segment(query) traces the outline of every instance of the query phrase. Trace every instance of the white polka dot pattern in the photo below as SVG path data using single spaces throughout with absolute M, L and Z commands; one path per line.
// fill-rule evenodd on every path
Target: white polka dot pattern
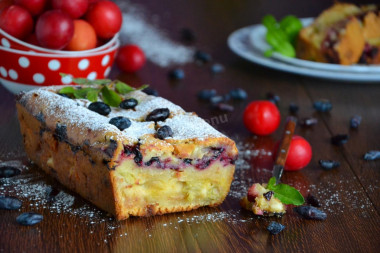
M 40 84 L 44 83 L 45 79 L 44 75 L 40 74 L 41 73 L 37 73 L 33 75 L 33 79 L 35 83 Z
M 55 60 L 50 60 L 48 64 L 48 68 L 53 71 L 54 71 L 58 70 L 61 66 L 60 62 L 59 61 L 54 59 Z
M 110 72 L 111 68 L 112 67 L 107 67 L 107 68 L 104 73 L 104 76 L 107 77 Z
M 9 71 L 9 75 L 11 79 L 16 80 L 18 79 L 18 74 L 15 70 L 11 69 Z
M 9 41 L 7 39 L 3 38 L 1 39 L 1 43 L 4 47 L 9 48 L 11 47 L 9 46 L 11 46 Z
M 78 68 L 81 70 L 85 70 L 89 67 L 89 63 L 90 64 L 88 59 L 85 59 L 81 60 L 78 64 Z
M 110 61 L 110 57 L 111 56 L 107 55 L 103 57 L 101 64 L 102 66 L 106 66 L 109 62 Z
M 4 67 L 0 67 L 0 73 L 5 79 L 8 75 L 6 69 Z
M 92 72 L 88 74 L 87 78 L 90 80 L 95 80 L 97 76 L 97 73 L 96 72 Z
M 65 76 L 61 78 L 61 82 L 64 84 L 70 84 L 72 81 L 72 76 L 70 75 L 66 75 L 68 76 Z
M 20 57 L 18 61 L 19 65 L 23 68 L 28 68 L 30 64 L 30 62 L 28 58 L 24 57 Z

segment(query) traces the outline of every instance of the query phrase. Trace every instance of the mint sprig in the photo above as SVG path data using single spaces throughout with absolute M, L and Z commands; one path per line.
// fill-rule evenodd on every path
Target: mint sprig
M 60 94 L 65 94 L 78 99 L 87 99 L 92 102 L 94 102 L 98 100 L 100 93 L 102 101 L 112 107 L 118 107 L 122 100 L 122 97 L 119 95 L 124 95 L 132 91 L 145 89 L 149 85 L 143 85 L 137 88 L 132 87 L 121 81 L 117 80 L 113 81 L 109 79 L 103 79 L 91 80 L 84 78 L 72 78 L 72 82 L 76 84 L 83 85 L 94 85 L 94 87 L 86 87 L 84 88 L 72 86 L 68 86 L 61 89 L 59 91 Z M 67 74 L 61 73 L 59 74 L 63 77 L 68 76 Z
M 276 180 L 275 177 L 273 177 L 268 181 L 267 188 L 268 189 L 274 192 L 274 196 L 277 198 L 284 204 L 302 205 L 304 203 L 304 199 L 300 192 L 298 190 L 291 186 L 286 184 L 276 184 Z

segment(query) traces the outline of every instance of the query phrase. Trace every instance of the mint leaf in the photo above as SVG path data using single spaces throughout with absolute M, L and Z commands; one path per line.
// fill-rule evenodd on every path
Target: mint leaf
M 88 90 L 87 96 L 86 96 L 88 100 L 92 102 L 96 102 L 98 98 L 98 93 L 99 95 L 100 90 L 90 90 L 89 92 Z
M 300 192 L 296 189 L 293 187 L 286 184 L 276 184 L 276 180 L 275 177 L 271 177 L 269 181 L 267 187 L 270 190 L 274 192 L 274 196 L 277 198 L 284 204 L 302 205 L 304 203 L 304 199 Z
M 121 94 L 125 94 L 135 90 L 134 88 L 120 81 L 116 81 L 115 88 L 117 92 Z
M 86 99 L 87 97 L 88 92 L 93 91 L 98 91 L 97 89 L 88 87 L 87 88 L 75 89 L 73 94 L 74 94 L 75 99 L 76 98 L 81 98 Z
M 59 93 L 62 94 L 72 94 L 76 91 L 75 90 L 73 87 L 69 86 L 65 87 L 59 90 Z
M 103 98 L 104 103 L 108 104 L 110 106 L 114 107 L 118 107 L 121 102 L 121 100 L 120 96 L 114 91 L 107 88 L 109 87 L 105 86 L 101 89 L 101 91 Z

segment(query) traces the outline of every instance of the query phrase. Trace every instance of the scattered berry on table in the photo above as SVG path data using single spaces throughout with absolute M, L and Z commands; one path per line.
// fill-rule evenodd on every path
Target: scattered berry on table
M 340 134 L 336 135 L 332 137 L 331 138 L 331 142 L 333 145 L 340 146 L 348 142 L 349 136 L 346 134 Z
M 213 74 L 217 74 L 223 72 L 225 70 L 224 66 L 218 63 L 216 63 L 211 66 L 211 71 Z
M 158 138 L 162 140 L 168 137 L 172 137 L 173 136 L 173 132 L 171 128 L 170 127 L 165 125 L 165 126 L 160 127 L 157 131 L 156 136 Z
M 182 28 L 180 32 L 181 38 L 184 42 L 191 43 L 195 42 L 196 41 L 196 37 L 194 33 L 191 29 L 187 28 Z
M 301 126 L 306 127 L 314 125 L 318 123 L 318 119 L 317 118 L 307 117 L 309 118 L 304 118 L 300 120 L 300 124 Z
M 289 106 L 289 112 L 293 114 L 296 114 L 299 110 L 299 106 L 297 104 L 293 103 L 292 102 Z
M 11 166 L 1 166 L 0 169 L 0 178 L 8 178 L 16 176 L 20 174 L 21 172 L 18 168 Z
M 157 96 L 155 97 L 159 96 L 159 95 L 158 91 L 152 88 L 148 87 L 142 90 L 145 94 L 155 96 Z
M 2 196 L 0 196 L 0 209 L 7 210 L 13 210 L 21 208 L 22 204 L 22 202 L 18 199 L 14 197 Z
M 197 62 L 206 63 L 210 62 L 212 59 L 211 55 L 203 51 L 199 50 L 197 50 L 194 55 L 194 57 Z
M 16 221 L 21 225 L 27 226 L 31 226 L 41 222 L 43 220 L 43 216 L 40 214 L 32 212 L 25 212 L 27 213 L 23 213 L 16 218 Z
M 273 221 L 268 225 L 267 230 L 273 235 L 275 235 L 279 233 L 286 228 L 285 227 L 285 226 L 277 222 Z
M 294 210 L 296 212 L 303 217 L 307 219 L 320 220 L 324 220 L 327 218 L 327 214 L 323 211 L 315 207 L 311 206 L 297 206 L 299 207 L 295 207 Z
M 350 120 L 350 128 L 355 129 L 357 129 L 359 126 L 361 122 L 362 118 L 361 116 L 357 115 L 353 116 Z
M 214 96 L 210 98 L 210 102 L 213 104 L 217 104 L 225 101 L 224 98 L 225 100 L 224 96 L 218 95 L 219 96 Z
M 308 204 L 315 207 L 321 207 L 321 205 L 318 199 L 313 195 L 309 193 L 307 197 L 306 196 L 306 200 L 307 204 Z
M 138 101 L 137 100 L 133 98 L 129 98 L 124 100 L 120 103 L 119 107 L 123 109 L 134 109 L 138 103 Z
M 111 111 L 111 110 L 110 106 L 102 102 L 92 102 L 88 107 L 89 110 L 96 112 L 104 116 L 107 116 Z
M 326 99 L 322 99 L 320 100 L 319 100 L 315 102 L 314 102 L 313 106 L 316 111 L 321 112 L 326 112 L 331 111 L 332 107 L 332 105 L 330 101 Z
M 217 93 L 215 89 L 204 89 L 200 91 L 199 91 L 197 95 L 198 99 L 208 101 L 210 101 L 211 98 L 215 96 L 216 96 Z
M 170 113 L 169 109 L 167 108 L 159 108 L 154 110 L 146 116 L 146 121 L 155 121 L 153 122 L 163 121 L 167 119 L 169 117 Z
M 246 91 L 240 88 L 234 88 L 236 89 L 232 89 L 229 93 L 232 99 L 235 100 L 243 100 L 247 99 L 248 95 L 247 95 Z
M 325 170 L 331 170 L 336 168 L 340 166 L 340 162 L 332 160 L 319 160 L 319 165 Z
M 116 117 L 115 117 L 111 119 L 110 119 L 109 123 L 115 126 L 121 131 L 130 127 L 131 125 L 131 121 L 127 118 L 120 116 Z
M 169 71 L 168 75 L 169 79 L 174 80 L 180 80 L 184 79 L 185 75 L 184 71 L 182 69 L 176 68 L 178 69 L 174 69 L 170 71 Z
M 374 161 L 375 160 L 380 159 L 380 150 L 374 150 L 367 152 L 364 156 L 364 160 L 370 161 Z
M 277 95 L 271 92 L 268 92 L 266 95 L 266 99 L 277 105 L 278 105 L 278 104 L 280 101 L 280 97 Z
M 220 104 L 216 104 L 214 107 L 214 108 L 219 110 L 221 111 L 232 112 L 234 109 L 235 108 L 231 105 L 224 103 L 218 103 Z

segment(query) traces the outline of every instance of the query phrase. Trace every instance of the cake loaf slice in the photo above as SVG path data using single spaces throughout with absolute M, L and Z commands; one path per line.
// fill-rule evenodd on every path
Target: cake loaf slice
M 234 142 L 213 128 L 194 113 L 187 113 L 180 107 L 163 98 L 151 96 L 139 91 L 133 91 L 123 95 L 118 93 L 122 101 L 119 107 L 110 107 L 102 101 L 101 94 L 95 103 L 85 99 L 77 99 L 71 94 L 60 94 L 61 86 L 38 89 L 18 96 L 17 101 L 18 116 L 26 152 L 29 158 L 47 173 L 63 184 L 100 208 L 112 214 L 119 220 L 125 219 L 131 216 L 145 216 L 190 210 L 203 206 L 216 206 L 223 202 L 229 190 L 235 167 L 234 163 L 237 157 L 237 150 Z M 76 89 L 84 89 L 88 86 L 72 86 Z M 111 84 L 109 88 L 117 91 Z

